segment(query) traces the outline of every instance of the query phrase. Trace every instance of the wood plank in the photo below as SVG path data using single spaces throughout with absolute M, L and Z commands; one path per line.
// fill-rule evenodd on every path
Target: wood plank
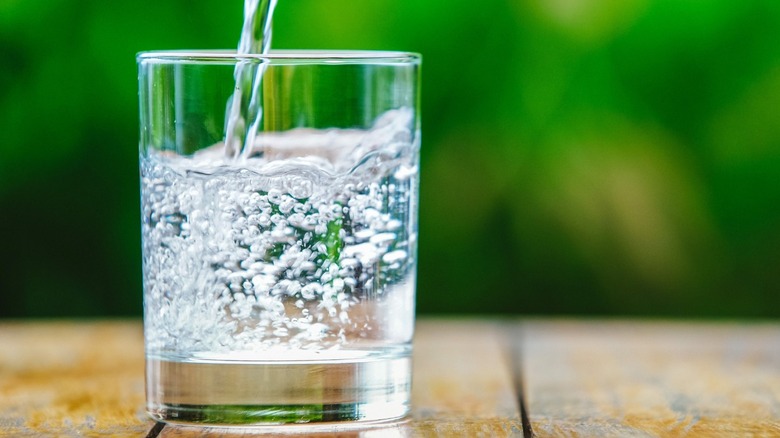
M 780 436 L 780 324 L 766 324 L 649 322 L 620 322 L 537 321 L 523 324 L 522 355 L 525 395 L 532 425 L 537 437 L 610 437 L 655 437 Z
M 415 341 L 413 385 L 411 436 L 522 436 L 522 427 L 509 356 L 506 352 L 502 327 L 494 323 L 435 320 L 424 320 L 418 324 L 419 331 Z
M 143 342 L 140 322 L 40 323 L 17 323 L 0 323 L 0 435 L 17 437 L 80 436 L 146 436 L 156 425 L 143 414 Z M 327 431 L 316 436 L 360 437 L 427 436 L 520 436 L 521 427 L 508 359 L 502 347 L 499 327 L 490 323 L 443 320 L 424 320 L 418 324 L 414 360 L 413 414 L 405 421 L 378 427 L 349 431 Z M 241 436 L 253 433 L 254 429 L 228 428 L 188 428 L 167 426 L 150 434 L 165 438 L 196 436 L 219 437 Z M 289 428 L 277 429 L 288 433 Z
M 101 436 L 132 437 L 144 436 L 149 429 L 150 423 L 143 414 L 143 343 L 141 325 L 136 322 L 43 322 L 33 323 L 0 323 L 0 435 L 19 437 Z

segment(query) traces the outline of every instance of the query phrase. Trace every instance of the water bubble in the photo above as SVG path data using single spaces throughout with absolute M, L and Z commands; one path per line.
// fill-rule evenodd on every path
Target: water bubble
M 288 329 L 284 328 L 285 327 L 281 327 L 277 329 L 272 333 L 276 336 L 283 337 L 288 335 Z
M 418 170 L 417 166 L 411 165 L 413 166 L 407 165 L 401 165 L 398 169 L 393 176 L 394 178 L 400 181 L 405 180 L 417 174 Z
M 306 333 L 309 338 L 313 340 L 318 340 L 325 336 L 329 328 L 325 324 L 319 323 L 315 323 L 311 324 Z
M 232 284 L 233 284 L 237 285 L 242 283 L 244 279 L 243 273 L 239 272 L 232 272 L 228 277 L 228 281 Z
M 317 265 L 313 262 L 309 261 L 304 261 L 300 263 L 299 268 L 302 272 L 311 272 L 315 270 Z
M 267 214 L 261 214 L 260 216 L 259 214 L 257 221 L 258 225 L 262 226 L 263 227 L 268 227 L 271 223 L 271 219 L 269 215 Z
M 235 220 L 232 224 L 232 228 L 237 229 L 235 230 L 240 230 L 246 227 L 249 220 L 250 221 L 252 217 L 251 215 L 249 218 L 240 217 Z
M 375 233 L 374 229 L 367 228 L 354 233 L 355 240 L 358 241 L 364 241 L 372 237 Z
M 310 301 L 321 295 L 322 291 L 322 285 L 315 283 L 310 283 L 301 288 L 300 292 L 303 299 Z
M 348 257 L 341 260 L 340 265 L 345 268 L 352 268 L 356 267 L 361 263 L 355 258 Z
M 403 223 L 399 220 L 393 219 L 391 219 L 387 221 L 385 225 L 385 229 L 389 231 L 394 231 L 399 229 L 402 227 Z
M 285 196 L 279 204 L 279 209 L 281 213 L 285 214 L 289 214 L 292 210 L 296 202 L 293 198 L 286 196 Z
M 282 198 L 282 194 L 279 190 L 275 189 L 273 189 L 268 191 L 267 197 L 268 201 L 273 204 L 278 204 L 280 203 Z
M 299 203 L 301 202 L 294 204 L 293 210 L 297 213 L 302 214 L 306 213 L 309 209 L 310 206 L 309 203 Z
M 287 227 L 284 228 L 278 227 L 271 232 L 271 236 L 274 241 L 280 243 L 289 242 L 289 235 L 287 232 Z
M 303 214 L 299 213 L 294 213 L 290 215 L 289 215 L 287 220 L 290 225 L 297 227 L 301 227 L 304 221 L 305 217 Z
M 253 283 L 254 289 L 259 292 L 267 292 L 273 287 L 276 282 L 276 278 L 274 276 L 266 274 L 259 274 L 252 277 L 251 282 Z
M 403 250 L 396 250 L 385 254 L 382 256 L 382 260 L 384 263 L 391 264 L 401 261 L 407 258 L 407 252 Z
M 361 244 L 346 246 L 343 251 L 344 257 L 357 258 L 362 265 L 372 265 L 378 258 L 380 256 L 379 251 L 376 246 L 370 243 L 363 243 Z
M 307 198 L 311 196 L 313 192 L 314 183 L 312 181 L 302 177 L 297 177 L 293 176 L 287 181 L 287 185 L 290 195 L 296 198 L 300 199 Z
M 380 246 L 382 245 L 386 245 L 390 243 L 395 240 L 396 236 L 394 233 L 382 233 L 372 236 L 369 240 L 372 244 Z

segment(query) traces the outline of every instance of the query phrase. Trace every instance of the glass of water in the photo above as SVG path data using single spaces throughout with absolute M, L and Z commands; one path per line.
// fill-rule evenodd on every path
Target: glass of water
M 207 424 L 318 424 L 349 421 L 372 422 L 401 418 L 409 411 L 416 262 L 419 149 L 419 55 L 399 52 L 272 52 L 266 55 L 207 52 L 149 52 L 138 55 L 140 98 L 140 153 L 147 411 L 159 421 Z

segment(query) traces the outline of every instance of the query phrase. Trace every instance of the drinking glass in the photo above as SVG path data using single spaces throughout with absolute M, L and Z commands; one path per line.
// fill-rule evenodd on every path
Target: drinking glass
M 158 421 L 222 425 L 315 424 L 352 421 L 362 424 L 403 417 L 409 411 L 416 265 L 420 128 L 419 115 L 419 55 L 399 52 L 279 51 L 264 55 L 238 55 L 233 52 L 173 52 L 139 53 L 140 153 L 147 412 Z M 236 83 L 236 76 L 253 80 Z

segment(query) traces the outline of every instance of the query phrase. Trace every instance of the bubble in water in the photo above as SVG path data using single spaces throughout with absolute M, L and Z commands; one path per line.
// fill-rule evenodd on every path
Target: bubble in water
M 407 258 L 407 252 L 403 250 L 397 250 L 384 254 L 382 257 L 382 261 L 388 264 L 392 264 L 403 260 Z
M 269 348 L 294 342 L 297 348 L 315 349 L 336 348 L 359 339 L 381 337 L 383 320 L 375 312 L 385 312 L 376 303 L 396 294 L 411 294 L 408 263 L 416 230 L 406 228 L 413 194 L 401 179 L 414 177 L 417 171 L 414 146 L 410 144 L 383 153 L 387 161 L 374 160 L 393 130 L 408 130 L 408 126 L 393 120 L 402 113 L 382 119 L 371 132 L 341 131 L 315 136 L 320 142 L 327 138 L 327 147 L 315 145 L 299 133 L 281 134 L 287 149 L 277 147 L 277 156 L 272 162 L 258 155 L 234 164 L 214 164 L 214 156 L 207 154 L 176 158 L 158 156 L 152 151 L 141 162 L 146 321 L 149 346 L 170 351 L 213 351 Z M 318 155 L 309 161 L 294 153 L 296 142 Z M 271 134 L 263 141 L 276 142 Z

